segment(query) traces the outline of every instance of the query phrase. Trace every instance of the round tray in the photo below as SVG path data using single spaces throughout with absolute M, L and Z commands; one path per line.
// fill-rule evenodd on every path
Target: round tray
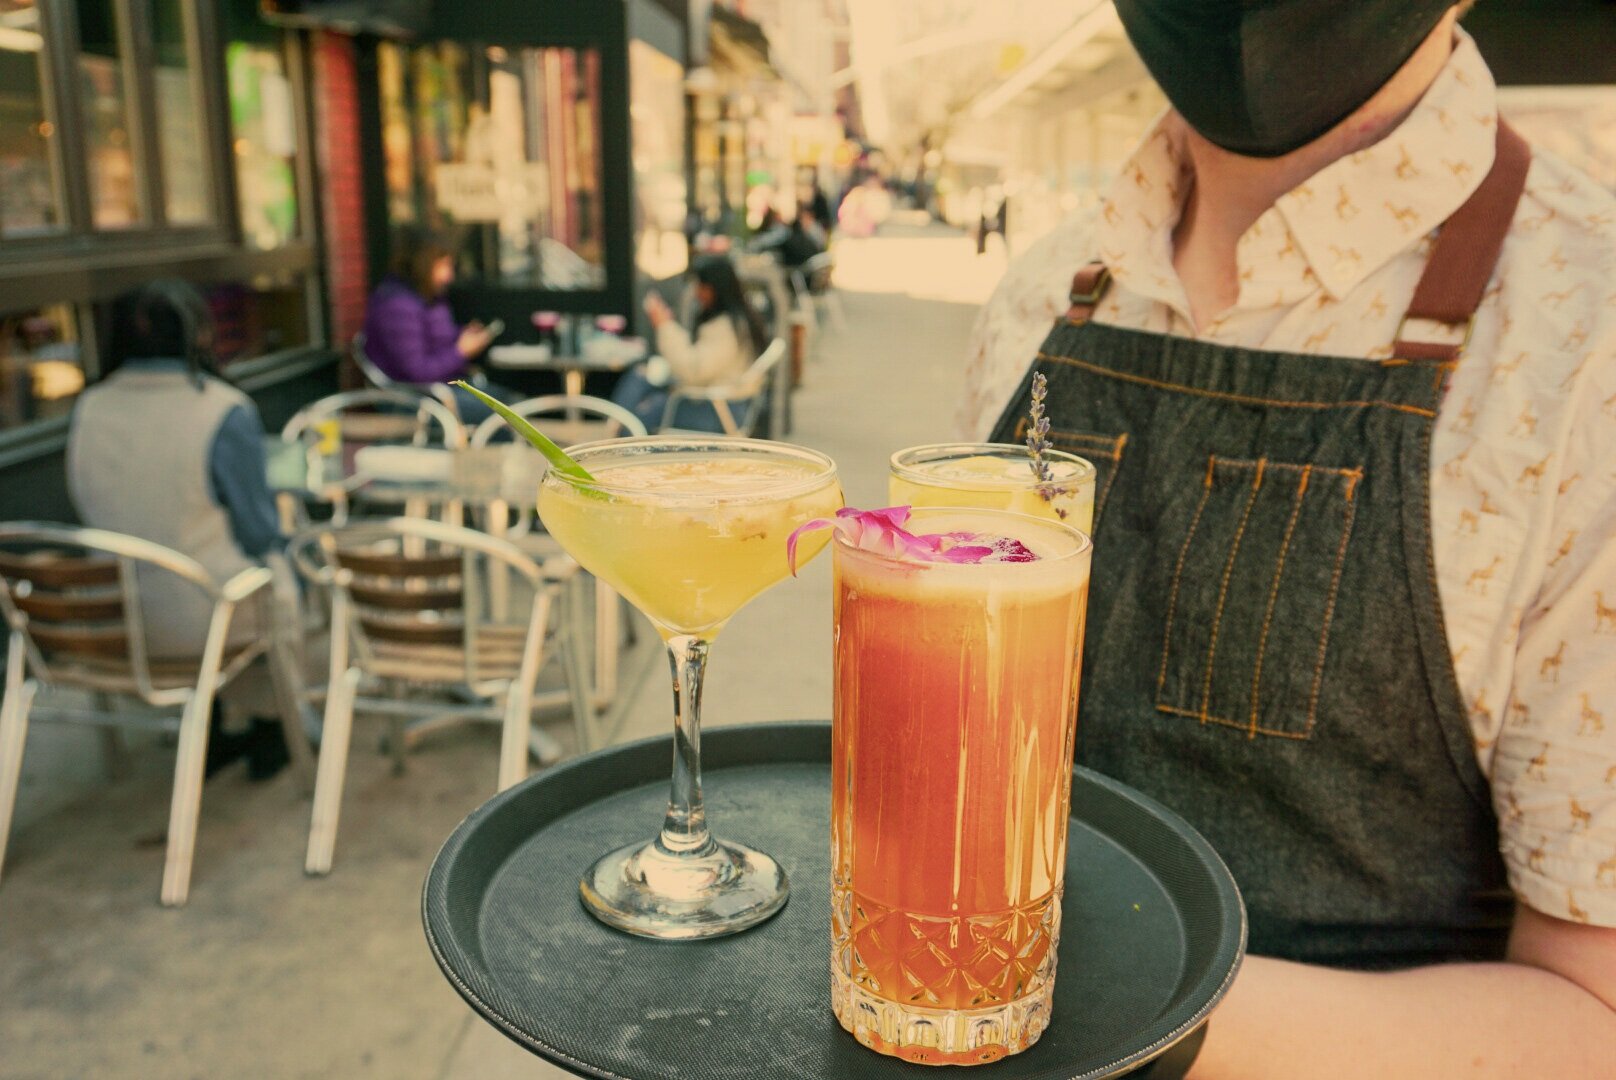
M 716 833 L 758 846 L 780 860 L 791 880 L 792 898 L 778 917 L 733 937 L 686 943 L 650 941 L 611 930 L 585 913 L 578 896 L 579 875 L 604 850 L 652 835 L 666 806 L 671 754 L 666 736 L 597 752 L 538 775 L 496 796 L 461 823 L 435 858 L 424 887 L 423 918 L 429 946 L 448 979 L 478 1013 L 522 1046 L 579 1075 L 637 1080 L 737 1080 L 789 1076 L 852 1080 L 937 1074 L 867 1050 L 839 1027 L 829 1003 L 829 723 L 773 723 L 714 729 L 703 734 L 704 791 Z M 1245 912 L 1229 871 L 1204 840 L 1170 810 L 1116 782 L 1079 767 L 1074 775 L 1065 899 L 1052 1023 L 1035 1047 L 984 1068 L 1002 1080 L 1080 1080 L 1117 1075 L 1157 1056 L 1198 1028 L 1234 977 L 1245 943 Z

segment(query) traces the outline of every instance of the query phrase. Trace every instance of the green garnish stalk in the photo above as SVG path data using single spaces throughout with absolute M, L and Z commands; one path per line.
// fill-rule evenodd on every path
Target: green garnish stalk
M 1030 456 L 1030 464 L 1038 483 L 1036 489 L 1039 495 L 1047 502 L 1051 502 L 1058 496 L 1068 493 L 1066 489 L 1055 483 L 1052 468 L 1043 454 L 1052 449 L 1049 438 L 1050 422 L 1045 412 L 1044 404 L 1047 394 L 1047 380 L 1043 372 L 1034 373 L 1031 390 L 1030 421 L 1026 441 Z M 1055 507 L 1058 517 L 1063 520 L 1068 516 L 1065 508 Z
M 587 481 L 594 481 L 592 475 L 567 454 L 555 443 L 538 430 L 527 420 L 510 409 L 503 403 L 461 380 L 456 380 L 451 384 L 468 391 L 485 403 L 531 444 L 542 453 L 554 470 Z

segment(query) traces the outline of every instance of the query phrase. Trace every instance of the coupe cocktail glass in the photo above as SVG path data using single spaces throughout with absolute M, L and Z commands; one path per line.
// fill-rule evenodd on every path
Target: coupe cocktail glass
M 673 781 L 666 818 L 658 838 L 604 854 L 583 877 L 580 890 L 588 909 L 607 924 L 644 936 L 677 939 L 711 937 L 740 931 L 769 917 L 787 902 L 788 880 L 774 858 L 742 845 L 712 837 L 703 806 L 700 770 L 700 700 L 709 645 L 737 609 L 788 575 L 786 538 L 800 523 L 832 513 L 843 505 L 834 462 L 815 451 L 759 440 L 652 437 L 612 440 L 575 446 L 566 451 L 593 479 L 583 479 L 552 468 L 540 486 L 538 509 L 545 528 L 584 568 L 616 589 L 651 620 L 669 649 L 675 692 Z M 799 564 L 822 549 L 828 539 L 816 533 L 798 547 Z
M 838 536 L 835 542 L 835 693 L 832 774 L 832 1003 L 840 1023 L 868 1047 L 915 1063 L 976 1065 L 1025 1050 L 1049 1023 L 1065 862 L 1078 677 L 1090 565 L 1088 538 L 1065 525 L 993 510 L 917 510 L 905 526 L 911 533 L 1012 537 L 1039 557 L 1034 561 L 919 562 L 862 549 Z
M 1089 535 L 1093 528 L 1096 468 L 1086 459 L 1059 451 L 1044 451 L 1054 481 L 1043 485 L 1032 471 L 1029 450 L 1023 445 L 990 443 L 922 445 L 899 451 L 891 459 L 888 496 L 892 505 L 974 507 L 1003 510 L 1059 520 Z M 1048 489 L 1048 499 L 1039 487 Z

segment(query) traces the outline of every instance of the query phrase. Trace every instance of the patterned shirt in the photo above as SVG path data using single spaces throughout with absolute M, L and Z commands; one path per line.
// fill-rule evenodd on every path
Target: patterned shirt
M 1478 758 L 1490 781 L 1510 880 L 1518 896 L 1544 914 L 1616 927 L 1616 198 L 1548 153 L 1536 152 L 1519 209 L 1432 436 L 1431 512 L 1438 591 Z M 1440 225 L 1475 190 L 1494 162 L 1497 109 L 1495 84 L 1472 39 L 1460 32 L 1453 55 L 1413 112 L 1383 141 L 1333 163 L 1276 201 L 1237 244 L 1239 291 L 1235 305 L 1197 332 L 1172 261 L 1172 236 L 1190 175 L 1181 119 L 1169 112 L 1135 152 L 1096 213 L 1063 224 L 1014 263 L 976 324 L 959 424 L 967 438 L 983 438 L 1011 397 L 1053 319 L 1064 313 L 1072 272 L 1094 257 L 1105 260 L 1116 280 L 1094 317 L 1101 322 L 1234 346 L 1330 356 L 1386 358 Z

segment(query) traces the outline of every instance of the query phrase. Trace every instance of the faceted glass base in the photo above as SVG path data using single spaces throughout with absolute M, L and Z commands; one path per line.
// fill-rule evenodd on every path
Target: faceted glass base
M 1049 1023 L 1054 979 L 1045 980 L 1037 991 L 1002 1005 L 966 1010 L 939 1009 L 899 1004 L 876 996 L 858 986 L 833 963 L 832 982 L 832 1006 L 841 1026 L 868 1048 L 913 1063 L 927 1065 L 965 1065 L 986 1064 L 1023 1051 L 1035 1044 Z
M 740 844 L 711 840 L 699 850 L 685 854 L 673 853 L 656 840 L 611 851 L 595 863 L 579 882 L 582 900 L 592 915 L 615 928 L 646 937 L 681 940 L 715 937 L 740 932 L 769 918 L 786 904 L 790 887 L 783 869 L 769 856 Z

